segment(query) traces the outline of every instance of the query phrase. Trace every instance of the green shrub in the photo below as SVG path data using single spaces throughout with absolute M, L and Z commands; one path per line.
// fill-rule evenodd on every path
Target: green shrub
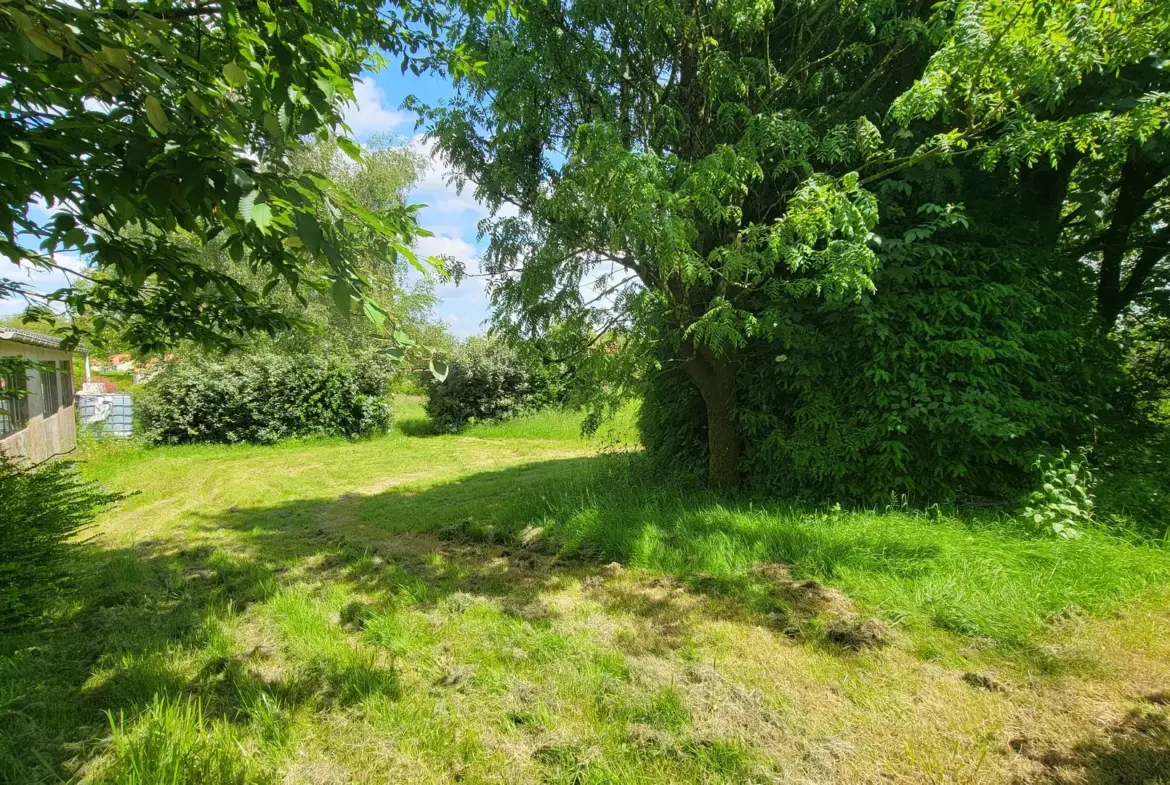
M 366 361 L 272 354 L 245 354 L 222 359 L 201 358 L 172 365 L 148 384 L 139 408 L 147 438 L 156 443 L 214 442 L 219 443 L 270 443 L 292 436 L 335 435 L 354 437 L 387 432 L 392 415 L 387 396 L 389 372 L 386 362 L 376 358 Z
M 1099 518 L 1117 528 L 1170 542 L 1170 425 L 1155 423 L 1121 433 L 1111 434 L 1109 440 L 1101 445 L 1099 453 L 1102 457 L 1098 467 L 1099 480 L 1096 490 Z
M 748 488 L 808 498 L 879 503 L 893 493 L 919 504 L 973 498 L 1011 501 L 1030 488 L 1033 456 L 1064 444 L 1087 444 L 1106 416 L 1113 417 L 1115 392 L 1120 385 L 1118 352 L 1101 338 L 1086 301 L 1092 295 L 1073 263 L 1034 254 L 1026 227 L 1011 232 L 1012 216 L 985 213 L 957 219 L 954 210 L 938 217 L 885 195 L 879 267 L 873 277 L 876 290 L 855 300 L 776 295 L 759 334 L 737 351 L 734 418 L 742 443 L 740 469 Z M 640 424 L 647 453 L 669 468 L 703 471 L 707 461 L 706 413 L 696 387 L 664 344 L 657 373 L 649 375 Z
M 1040 473 L 1040 485 L 1027 497 L 1024 507 L 1017 513 L 1020 518 L 1043 534 L 1052 534 L 1068 539 L 1078 537 L 1083 527 L 1092 524 L 1094 501 L 1091 491 L 1093 478 L 1084 455 L 1073 455 L 1063 449 L 1058 455 L 1041 455 L 1035 460 L 1034 467 Z
M 451 356 L 448 377 L 442 383 L 424 374 L 428 395 L 426 410 L 435 429 L 440 432 L 455 432 L 475 423 L 501 420 L 533 411 L 553 403 L 556 395 L 548 373 L 520 359 L 514 351 L 499 343 L 483 339 L 473 339 L 457 349 Z
M 117 499 L 96 484 L 82 480 L 72 462 L 52 462 L 35 469 L 22 468 L 0 454 L 0 629 L 12 629 L 30 622 L 40 615 L 49 601 L 68 585 L 69 570 L 65 569 L 69 551 L 67 540 L 81 528 L 91 521 L 99 509 Z

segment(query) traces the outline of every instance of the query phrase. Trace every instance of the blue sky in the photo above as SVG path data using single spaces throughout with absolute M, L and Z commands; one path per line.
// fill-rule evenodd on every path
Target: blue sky
M 376 74 L 367 74 L 354 88 L 359 103 L 348 112 L 346 118 L 359 142 L 377 133 L 399 136 L 405 144 L 416 145 L 433 163 L 411 195 L 409 201 L 428 205 L 420 214 L 420 223 L 435 234 L 420 241 L 417 250 L 424 255 L 449 255 L 463 262 L 469 274 L 479 272 L 478 256 L 483 246 L 477 239 L 477 224 L 488 212 L 473 198 L 470 189 L 459 195 L 447 182 L 447 172 L 424 145 L 416 131 L 414 114 L 399 108 L 405 97 L 413 94 L 425 102 L 438 102 L 452 93 L 448 80 L 432 76 L 417 77 L 409 73 L 402 75 L 393 67 Z M 458 286 L 442 284 L 435 290 L 440 300 L 436 312 L 457 336 L 468 336 L 485 330 L 489 311 L 483 278 L 469 277 Z M 56 271 L 48 273 L 19 268 L 0 257 L 0 277 L 26 281 L 40 292 L 50 292 L 67 285 L 67 274 Z M 0 299 L 0 316 L 22 311 L 24 302 Z M 80 269 L 81 261 L 76 255 L 62 254 L 57 258 L 64 266 Z
M 428 205 L 420 214 L 420 224 L 435 234 L 418 242 L 418 252 L 427 255 L 448 255 L 461 260 L 469 273 L 479 273 L 478 257 L 484 244 L 477 240 L 477 223 L 488 215 L 487 210 L 475 200 L 470 187 L 460 194 L 447 182 L 448 172 L 427 148 L 415 130 L 415 114 L 398 108 L 409 94 L 427 103 L 435 103 L 451 95 L 451 84 L 445 79 L 433 76 L 416 77 L 411 74 L 400 75 L 399 69 L 392 67 L 376 74 L 368 74 L 354 87 L 359 105 L 345 116 L 359 142 L 375 133 L 399 134 L 406 143 L 417 146 L 431 162 L 431 166 L 410 197 L 410 202 Z M 482 278 L 468 277 L 458 286 L 443 284 L 437 287 L 436 293 L 440 299 L 436 312 L 459 337 L 485 331 L 489 308 Z

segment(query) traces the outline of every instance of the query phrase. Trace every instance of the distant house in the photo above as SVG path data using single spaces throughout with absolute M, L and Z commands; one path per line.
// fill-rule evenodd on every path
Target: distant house
M 132 372 L 136 369 L 136 364 L 132 355 L 125 353 L 119 353 L 104 357 L 92 357 L 92 369 L 99 373 L 111 373 L 116 372 L 121 373 Z
M 133 357 L 129 354 L 122 353 L 109 356 L 103 365 L 106 372 L 112 371 L 121 372 L 132 372 L 135 368 L 135 363 Z
M 72 352 L 60 349 L 60 339 L 19 329 L 0 327 L 0 357 L 17 356 L 40 363 L 22 373 L 0 377 L 0 390 L 25 390 L 28 394 L 15 399 L 0 400 L 0 453 L 38 465 L 54 456 L 72 451 L 76 445 L 76 436 L 72 368 Z

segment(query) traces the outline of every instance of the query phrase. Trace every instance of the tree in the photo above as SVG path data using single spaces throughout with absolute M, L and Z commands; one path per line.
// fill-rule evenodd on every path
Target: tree
M 1159 97 L 1170 85 L 1170 78 L 1160 57 L 1154 55 L 1110 73 L 1092 73 L 1059 104 L 1046 110 L 1045 119 L 1066 122 L 1076 118 L 1082 126 L 1133 108 L 1147 117 L 1141 122 L 1102 135 L 1104 128 L 1092 129 L 1081 140 L 1092 148 L 1063 150 L 1056 160 L 1043 161 L 1020 175 L 1025 207 L 1040 227 L 1038 238 L 1046 250 L 1084 261 L 1095 280 L 1096 311 L 1103 329 L 1114 330 L 1122 314 L 1136 307 L 1139 313 L 1151 313 L 1164 306 L 1170 277 L 1170 141 L 1165 134 L 1165 111 Z
M 385 312 L 385 322 L 351 318 L 351 314 L 341 309 L 329 290 L 302 289 L 299 296 L 285 286 L 269 291 L 264 302 L 298 328 L 270 336 L 262 334 L 240 340 L 246 347 L 289 353 L 367 354 L 394 344 L 390 337 L 396 329 L 429 346 L 443 326 L 435 324 L 431 314 L 435 302 L 433 275 L 411 276 L 407 259 L 383 252 L 376 242 L 353 243 L 351 263 L 364 282 L 364 294 Z M 323 175 L 346 191 L 362 207 L 374 213 L 400 210 L 427 164 L 420 154 L 388 137 L 374 136 L 363 143 L 361 162 L 355 162 L 339 151 L 335 138 L 327 137 L 302 145 L 288 155 L 292 173 L 314 172 Z M 252 290 L 261 291 L 266 282 L 266 271 L 253 264 L 249 256 L 234 260 L 218 239 L 204 245 L 195 237 L 178 229 L 171 242 L 189 245 L 189 252 L 205 268 L 231 276 Z M 324 259 L 306 262 L 304 275 L 327 277 L 330 268 Z M 322 212 L 317 218 L 324 223 L 329 217 Z M 340 306 L 349 307 L 348 299 L 341 299 Z
M 621 333 L 620 345 L 660 357 L 667 368 L 682 368 L 704 401 L 710 481 L 722 489 L 736 486 L 742 439 L 735 426 L 736 367 L 748 342 L 775 340 L 792 297 L 849 300 L 872 289 L 879 212 L 875 186 L 910 168 L 977 156 L 981 166 L 1019 172 L 1076 154 L 1093 160 L 1166 128 L 1167 96 L 1159 93 L 1103 109 L 1053 113 L 1083 81 L 1156 58 L 1168 41 L 1167 3 L 1156 0 L 1100 6 L 996 0 L 900 4 L 891 0 L 752 3 L 745 0 L 598 0 L 582 3 L 516 1 L 505 12 L 469 8 L 458 38 L 472 59 L 485 61 L 484 70 L 461 77 L 457 98 L 442 107 L 419 107 L 444 157 L 490 206 L 517 206 L 519 216 L 498 215 L 483 226 L 491 241 L 485 257 L 498 329 L 512 337 L 543 339 L 554 324 L 588 324 L 594 337 L 562 353 L 607 350 L 597 335 Z
M 76 320 L 72 340 L 111 327 L 143 350 L 158 349 L 182 339 L 221 344 L 254 328 L 273 332 L 289 325 L 289 319 L 265 299 L 280 285 L 302 298 L 305 288 L 327 291 L 344 311 L 356 297 L 372 319 L 384 318 L 375 304 L 364 298 L 370 287 L 354 260 L 365 253 L 398 254 L 418 265 L 409 245 L 419 234 L 414 207 L 393 202 L 370 210 L 322 172 L 296 169 L 291 155 L 303 137 L 346 131 L 342 115 L 359 72 L 383 65 L 383 50 L 417 73 L 441 62 L 434 38 L 441 18 L 425 0 L 398 0 L 386 8 L 376 0 L 144 0 L 12 0 L 0 6 L 0 156 L 0 252 L 13 261 L 45 269 L 61 268 L 60 251 L 77 252 L 92 264 L 73 275 L 88 282 L 41 297 L 17 281 L 0 280 L 0 298 L 23 297 L 35 306 L 57 303 L 88 319 Z M 227 271 L 208 268 L 173 238 L 180 228 L 200 246 L 214 242 L 236 261 L 246 258 L 263 285 L 258 291 Z M 336 145 L 356 160 L 362 158 L 358 144 L 341 135 Z M 448 64 L 458 72 L 462 60 L 453 56 Z

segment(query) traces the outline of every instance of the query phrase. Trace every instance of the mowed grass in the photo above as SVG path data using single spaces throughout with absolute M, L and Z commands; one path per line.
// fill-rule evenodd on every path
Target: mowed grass
M 590 440 L 580 436 L 580 415 L 554 411 L 449 436 L 432 436 L 418 399 L 403 399 L 392 435 L 368 441 L 310 440 L 265 447 L 88 447 L 86 472 L 133 495 L 101 518 L 78 546 L 78 590 L 44 632 L 0 641 L 0 782 L 202 783 L 998 783 L 1170 783 L 1170 553 L 1093 531 L 1075 542 L 1032 538 L 1011 520 L 897 510 L 831 510 L 753 499 L 729 502 L 647 475 L 631 438 L 632 411 Z
M 885 619 L 927 634 L 935 630 L 985 638 L 1021 653 L 1043 644 L 1054 620 L 1112 612 L 1143 590 L 1170 582 L 1170 553 L 1163 547 L 1142 547 L 1099 530 L 1088 530 L 1075 540 L 1033 536 L 1019 521 L 1002 515 L 952 516 L 903 511 L 821 509 L 755 501 L 730 504 L 716 497 L 665 489 L 639 472 L 637 461 L 600 463 L 586 480 L 534 496 L 505 516 L 505 528 L 540 526 L 557 553 L 637 566 L 678 576 L 696 588 L 738 599 L 767 612 L 775 602 L 757 569 L 760 564 L 783 563 L 798 577 L 835 585 Z

